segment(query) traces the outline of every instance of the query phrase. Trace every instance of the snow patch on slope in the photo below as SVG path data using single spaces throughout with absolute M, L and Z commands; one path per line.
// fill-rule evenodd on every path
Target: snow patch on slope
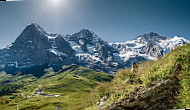
M 68 55 L 64 53 L 57 50 L 55 39 L 59 36 L 57 35 L 48 35 L 47 37 L 49 42 L 51 43 L 51 48 L 47 50 L 50 52 L 56 55 L 56 56 L 60 56 L 58 57 L 63 56 L 68 57 Z M 61 58 L 60 57 L 60 59 L 61 59 Z
M 77 42 L 69 41 L 70 45 L 73 50 L 75 50 L 76 54 L 79 53 L 84 53 L 84 52 L 81 47 L 81 46 L 76 43 Z
M 64 53 L 60 52 L 55 49 L 48 49 L 50 52 L 58 56 L 66 56 L 67 58 L 68 55 Z
M 164 52 L 167 53 L 171 50 L 178 46 L 181 46 L 185 43 L 190 43 L 189 40 L 187 40 L 182 37 L 175 36 L 172 38 L 168 38 L 167 40 L 163 40 L 159 43 L 158 43 L 161 48 L 163 48 Z
M 99 62 L 99 61 L 102 62 L 100 59 L 101 58 L 95 57 L 95 56 L 88 53 L 79 53 L 75 55 L 77 56 L 79 60 L 83 61 L 86 60 L 90 61 Z
M 13 44 L 8 44 L 7 46 L 0 48 L 3 49 L 10 49 L 11 46 L 12 48 Z

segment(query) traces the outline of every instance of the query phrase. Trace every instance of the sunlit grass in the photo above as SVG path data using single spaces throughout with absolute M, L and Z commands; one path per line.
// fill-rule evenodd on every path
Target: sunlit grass
M 65 110 L 77 110 L 86 108 L 92 105 L 90 101 L 88 100 L 90 92 L 94 89 L 97 85 L 103 83 L 99 81 L 111 81 L 113 77 L 111 75 L 87 69 L 82 67 L 78 67 L 73 71 L 68 70 L 60 73 L 61 72 L 53 72 L 50 68 L 50 71 L 46 70 L 47 72 L 45 75 L 38 79 L 31 75 L 12 76 L 12 81 L 15 81 L 15 83 L 20 83 L 25 82 L 24 86 L 16 90 L 18 91 L 10 94 L 0 97 L 0 109 L 5 110 L 16 109 L 18 104 L 19 110 L 33 109 L 37 109 L 48 110 L 57 109 L 57 107 L 60 107 Z M 35 96 L 28 98 L 24 97 L 29 95 L 31 96 L 34 95 L 34 90 L 38 88 L 41 89 L 47 94 L 54 95 L 61 95 L 61 97 L 47 97 L 35 95 Z M 9 96 L 13 96 L 16 94 L 19 96 L 16 96 L 12 99 L 9 98 Z M 25 96 L 23 97 L 19 97 L 21 93 Z M 65 66 L 63 69 L 66 68 Z

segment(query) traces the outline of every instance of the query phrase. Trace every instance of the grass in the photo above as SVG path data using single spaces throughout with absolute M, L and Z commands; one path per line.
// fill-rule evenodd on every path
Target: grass
M 122 102 L 124 99 L 134 97 L 132 98 L 137 98 L 133 93 L 141 87 L 141 89 L 145 89 L 150 87 L 157 82 L 171 78 L 178 80 L 180 85 L 179 88 L 179 92 L 176 97 L 177 97 L 174 105 L 172 105 L 172 108 L 190 108 L 190 47 L 189 43 L 173 50 L 168 54 L 161 58 L 156 61 L 149 61 L 143 62 L 138 65 L 138 72 L 134 73 L 130 72 L 130 68 L 126 68 L 119 71 L 114 77 L 110 75 L 81 67 L 74 65 L 67 66 L 63 67 L 60 71 L 54 72 L 52 68 L 44 70 L 47 72 L 39 78 L 32 75 L 33 74 L 23 75 L 17 74 L 11 75 L 4 73 L 0 74 L 2 78 L 0 78 L 0 82 L 4 82 L 9 81 L 8 85 L 10 86 L 10 89 L 12 89 L 12 85 L 17 84 L 25 84 L 12 91 L 13 93 L 6 94 L 0 97 L 0 109 L 6 110 L 15 109 L 18 104 L 21 110 L 29 109 L 28 110 L 36 109 L 49 110 L 56 109 L 56 107 L 60 107 L 64 110 L 77 110 L 81 109 L 90 110 L 96 110 L 97 108 L 96 104 L 101 98 L 105 96 L 110 96 L 106 103 L 105 107 L 115 102 Z M 57 95 L 61 95 L 61 97 L 50 97 L 52 98 L 40 96 L 31 97 L 30 99 L 18 96 L 13 99 L 9 99 L 9 96 L 16 94 L 33 95 L 35 88 L 41 88 L 45 93 Z M 177 64 L 181 64 L 181 68 L 179 70 Z M 2 90 L 4 84 L 0 86 L 0 90 Z
M 99 99 L 107 95 L 109 95 L 109 99 L 106 103 L 105 107 L 115 102 L 120 102 L 124 99 L 131 97 L 130 94 L 131 94 L 136 91 L 136 89 L 140 86 L 144 88 L 145 89 L 149 87 L 150 87 L 157 82 L 171 78 L 178 79 L 179 83 L 180 83 L 179 90 L 180 91 L 177 95 L 177 99 L 175 104 L 171 107 L 176 108 L 190 108 L 190 56 L 190 44 L 185 44 L 187 45 L 177 47 L 175 50 L 173 50 L 168 54 L 161 58 L 156 61 L 145 61 L 138 65 L 138 72 L 134 73 L 130 72 L 130 68 L 126 68 L 119 71 L 111 82 L 106 82 L 108 83 L 101 84 L 96 87 L 91 94 L 93 98 L 92 97 L 92 101 L 94 104 L 99 101 Z M 181 64 L 181 69 L 177 69 L 177 64 Z M 92 108 L 93 110 L 93 105 Z
M 6 110 L 15 109 L 16 109 L 17 105 L 18 105 L 20 110 L 27 110 L 38 109 L 47 110 L 58 109 L 55 107 L 60 107 L 65 110 L 77 110 L 87 108 L 92 105 L 90 101 L 89 100 L 89 95 L 90 93 L 97 85 L 107 81 L 111 81 L 113 77 L 111 75 L 99 72 L 74 65 L 69 65 L 71 66 L 63 67 L 63 69 L 58 72 L 54 72 L 51 68 L 46 70 L 46 72 L 42 77 L 38 78 L 30 74 L 28 75 L 13 75 L 8 79 L 15 84 L 22 84 L 24 83 L 23 87 L 18 88 L 14 91 L 13 92 L 0 97 L 0 104 L 1 102 L 0 109 Z M 37 96 L 28 98 L 19 96 L 21 94 L 24 94 L 24 96 L 33 95 L 36 88 L 40 88 L 41 89 L 46 93 L 52 95 L 61 95 L 61 97 L 51 97 Z M 10 99 L 9 96 L 14 96 L 14 94 L 18 94 L 12 99 Z

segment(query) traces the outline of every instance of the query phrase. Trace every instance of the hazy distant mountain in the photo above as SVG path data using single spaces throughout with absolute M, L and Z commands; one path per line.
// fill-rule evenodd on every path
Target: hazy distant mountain
M 190 42 L 182 37 L 175 36 L 174 38 L 169 38 L 161 36 L 156 33 L 150 32 L 152 33 L 142 35 L 133 40 L 122 43 L 110 43 L 104 41 L 100 38 L 93 32 L 87 29 L 82 29 L 80 32 L 70 35 L 51 34 L 43 29 L 38 25 L 34 23 L 28 25 L 24 30 L 13 43 L 4 48 L 0 50 L 0 64 L 2 70 L 13 70 L 17 71 L 24 68 L 46 64 L 49 66 L 57 66 L 68 65 L 73 63 L 93 69 L 100 71 L 103 71 L 109 73 L 114 73 L 119 69 L 125 66 L 130 66 L 131 62 L 137 62 L 143 60 L 155 60 L 159 57 L 161 57 L 166 53 L 167 53 L 172 49 L 179 45 L 185 44 Z

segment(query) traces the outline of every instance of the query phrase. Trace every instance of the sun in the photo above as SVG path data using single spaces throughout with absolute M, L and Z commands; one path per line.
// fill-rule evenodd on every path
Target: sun
M 58 3 L 62 0 L 50 0 L 50 2 L 54 3 Z
M 49 0 L 50 4 L 54 5 L 58 5 L 63 3 L 64 0 Z
M 47 0 L 47 2 L 46 3 L 48 8 L 52 10 L 51 11 L 53 10 L 57 12 L 58 11 L 63 7 L 67 6 L 66 5 L 65 3 L 67 3 L 65 1 L 67 0 Z

